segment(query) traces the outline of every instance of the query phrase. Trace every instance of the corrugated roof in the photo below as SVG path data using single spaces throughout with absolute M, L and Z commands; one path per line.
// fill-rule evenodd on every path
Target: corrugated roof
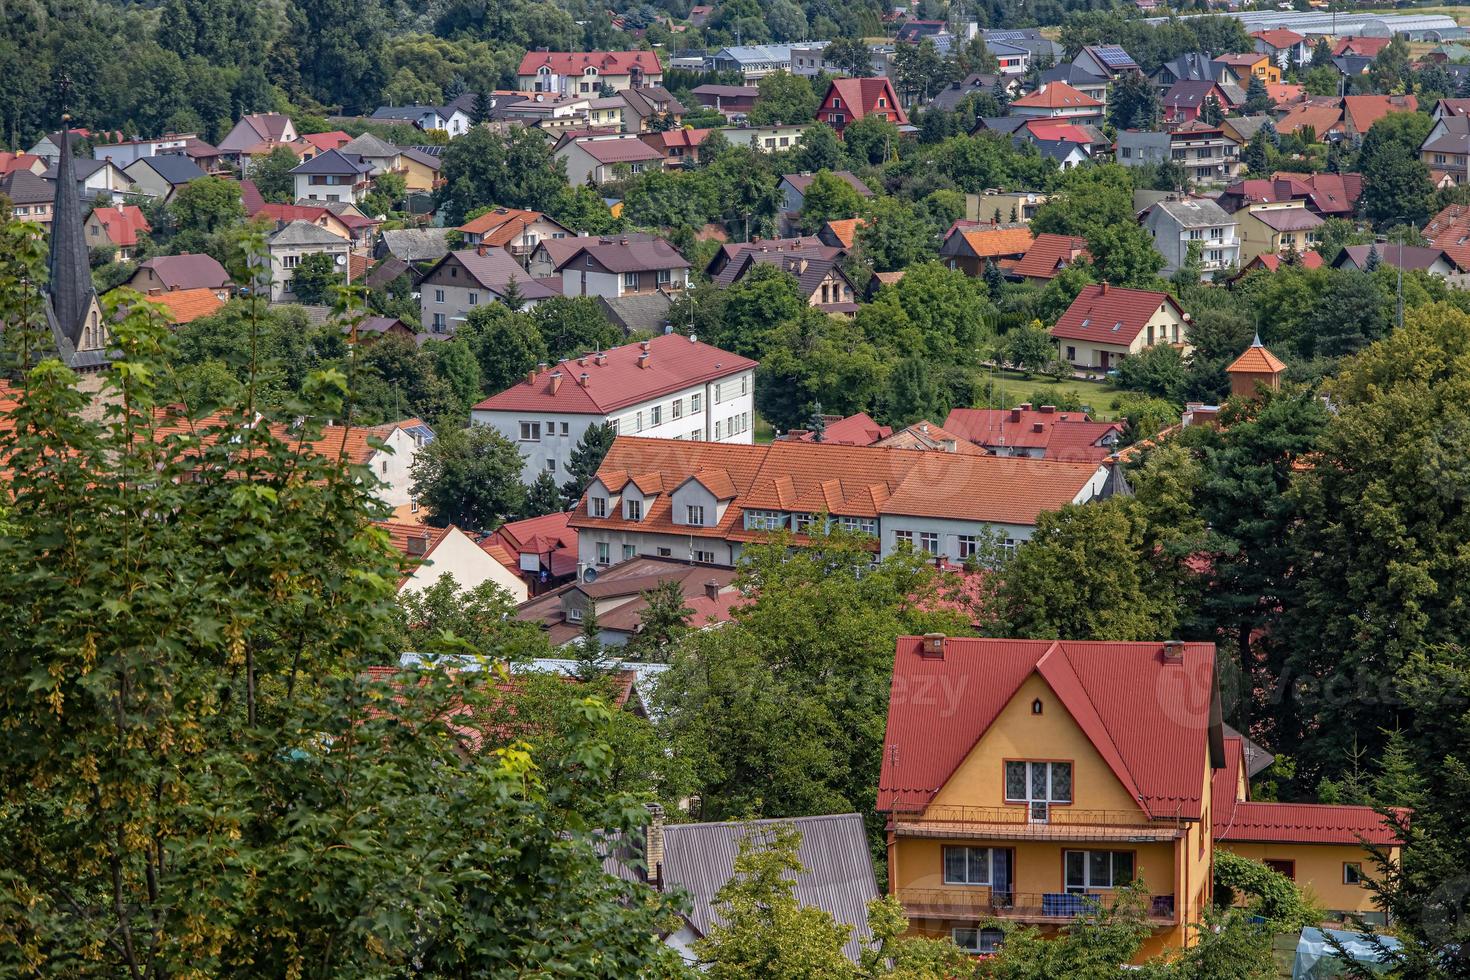
M 922 810 L 949 779 L 1027 678 L 1036 673 L 1049 685 L 1117 777 L 1150 817 L 1197 819 L 1202 811 L 1201 784 L 1209 763 L 1209 738 L 1215 701 L 1214 644 L 1183 643 L 1180 663 L 1167 662 L 1160 642 L 1098 642 L 947 638 L 942 658 L 924 657 L 922 637 L 898 638 L 892 691 L 877 802 L 879 811 Z M 909 695 L 921 683 L 928 689 L 955 692 L 954 710 L 942 712 Z
M 1044 233 L 1036 236 L 1027 251 L 1010 270 L 1013 274 L 1032 279 L 1051 279 L 1080 258 L 1089 258 L 1086 238 Z
M 804 906 L 820 908 L 852 931 L 843 951 L 855 962 L 872 933 L 867 924 L 867 903 L 880 897 L 873 873 L 863 818 L 857 813 L 729 823 L 673 824 L 664 828 L 665 859 L 662 867 L 666 887 L 684 889 L 691 897 L 690 923 L 703 935 L 722 921 L 715 908 L 715 896 L 734 876 L 734 864 L 742 841 L 752 835 L 764 840 L 776 828 L 790 825 L 802 834 L 799 856 L 805 871 L 795 876 L 794 897 Z
M 1173 297 L 1166 293 L 1113 286 L 1106 284 L 1088 284 L 1049 332 L 1056 338 L 1083 340 L 1129 346 L 1161 306 L 1171 305 L 1182 318 L 1183 312 Z

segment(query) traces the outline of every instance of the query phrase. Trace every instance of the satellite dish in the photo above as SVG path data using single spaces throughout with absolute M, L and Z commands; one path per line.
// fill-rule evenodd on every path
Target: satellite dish
M 335 259 L 335 264 L 338 266 L 343 266 L 347 264 L 347 257 L 344 255 L 338 255 Z
M 583 571 L 582 581 L 587 584 L 590 584 L 596 581 L 598 577 L 598 573 L 594 567 L 588 567 Z

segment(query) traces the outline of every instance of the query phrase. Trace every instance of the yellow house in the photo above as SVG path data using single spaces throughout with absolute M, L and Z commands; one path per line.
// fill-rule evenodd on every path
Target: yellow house
M 888 817 L 888 889 L 904 904 L 913 933 L 948 937 L 975 954 L 992 951 L 1004 938 L 997 922 L 1029 924 L 1054 933 L 1088 911 L 1111 903 L 1125 884 L 1143 886 L 1151 934 L 1139 951 L 1139 960 L 1186 946 L 1213 897 L 1213 856 L 1221 804 L 1260 837 L 1273 825 L 1292 826 L 1298 842 L 1262 841 L 1274 859 L 1297 861 L 1297 878 L 1326 899 L 1329 880 L 1354 874 L 1330 863 L 1345 854 L 1360 862 L 1367 858 L 1362 848 L 1339 842 L 1348 830 L 1381 826 L 1381 818 L 1365 807 L 1308 808 L 1243 801 L 1239 736 L 1229 742 L 1222 722 L 1213 643 L 1114 643 L 957 638 L 932 634 L 898 639 L 877 806 Z M 1339 896 L 1332 899 L 1352 909 L 1365 893 Z M 1341 825 L 1328 834 L 1323 821 Z
M 1242 266 L 1261 255 L 1288 255 L 1293 249 L 1301 254 L 1316 247 L 1324 219 L 1307 209 L 1305 200 L 1263 202 L 1234 213 L 1239 227 Z
M 431 192 L 438 186 L 440 171 L 439 158 L 417 148 L 410 147 L 401 149 L 399 172 L 404 178 L 406 189 L 411 192 Z
M 1191 350 L 1188 333 L 1190 318 L 1169 293 L 1120 287 L 1104 283 L 1086 285 L 1049 333 L 1057 341 L 1059 358 L 1079 369 L 1107 372 L 1127 358 L 1159 344 L 1171 344 L 1187 355 Z
M 624 114 L 627 106 L 621 97 L 596 98 L 588 103 L 586 122 L 588 128 L 612 130 L 618 132 L 624 132 Z

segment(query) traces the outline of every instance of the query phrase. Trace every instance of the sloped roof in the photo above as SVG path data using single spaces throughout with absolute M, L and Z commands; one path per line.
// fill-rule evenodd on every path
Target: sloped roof
M 1380 262 L 1388 266 L 1413 271 L 1426 271 L 1442 260 L 1454 267 L 1454 260 L 1442 249 L 1437 247 L 1403 246 L 1396 244 L 1387 244 L 1377 250 Z M 1370 245 L 1353 245 L 1344 247 L 1338 258 L 1334 263 L 1334 267 L 1341 268 L 1349 262 L 1361 269 L 1366 268 L 1371 253 L 1376 246 Z
M 1175 83 L 1164 96 L 1163 103 L 1166 107 L 1185 109 L 1203 107 L 1208 97 L 1218 93 L 1218 86 L 1213 80 L 1182 80 Z
M 140 264 L 139 271 L 150 269 L 165 289 L 217 288 L 229 286 L 230 276 L 221 264 L 210 255 L 199 253 L 186 253 L 172 256 L 155 256 Z
M 588 138 L 574 139 L 570 143 L 588 154 L 600 163 L 636 162 L 662 159 L 663 153 L 632 134 L 614 139 Z
M 36 174 L 28 169 L 17 169 L 0 178 L 0 193 L 9 199 L 12 204 L 26 205 L 43 204 L 51 204 L 55 195 L 54 183 Z
M 816 177 L 816 173 L 805 172 L 801 173 L 783 175 L 782 180 L 788 184 L 799 193 L 804 194 Z M 872 197 L 872 192 L 853 172 L 846 170 L 837 170 L 830 173 L 846 182 L 863 197 Z
M 546 216 L 542 212 L 510 208 L 496 208 L 466 222 L 457 229 L 462 233 L 480 235 L 484 243 L 496 246 L 511 244 L 522 235 L 527 227 L 543 220 L 557 227 L 563 226 Z
M 1253 32 L 1251 36 L 1261 40 L 1276 49 L 1286 49 L 1301 43 L 1305 40 L 1304 36 L 1286 28 L 1275 28 Z
M 722 920 L 716 909 L 716 895 L 734 876 L 734 863 L 743 840 L 750 836 L 763 841 L 777 827 L 793 826 L 803 837 L 798 855 L 805 871 L 795 876 L 794 898 L 804 907 L 817 907 L 830 914 L 837 923 L 851 929 L 843 951 L 854 962 L 870 937 L 866 905 L 878 896 L 862 815 L 852 813 L 731 823 L 671 824 L 664 828 L 665 856 L 663 866 L 666 887 L 683 889 L 691 895 L 690 924 L 703 936 Z
M 169 184 L 179 186 L 206 175 L 204 171 L 188 156 L 170 153 L 141 158 L 136 164 L 147 166 L 153 170 Z
M 1273 179 L 1288 179 L 1296 182 L 1306 188 L 1309 207 L 1325 216 L 1352 214 L 1363 189 L 1363 176 L 1359 173 L 1331 174 L 1327 173 L 1305 174 L 1279 172 L 1273 175 Z
M 664 292 L 650 292 L 619 297 L 597 297 L 597 303 L 607 317 L 627 333 L 660 333 L 667 323 L 672 301 Z
M 1212 775 L 1212 814 L 1213 834 L 1216 840 L 1276 843 L 1333 844 L 1356 844 L 1365 841 L 1382 847 L 1399 844 L 1395 831 L 1372 807 L 1295 803 L 1259 802 L 1239 799 L 1240 771 L 1243 759 L 1243 743 L 1239 736 L 1225 736 L 1225 766 Z
M 1349 54 L 1372 58 L 1377 56 L 1391 41 L 1391 37 L 1375 37 L 1349 36 L 1340 38 L 1335 42 L 1331 50 L 1331 55 L 1345 55 Z
M 352 141 L 352 137 L 341 129 L 327 132 L 306 134 L 301 134 L 301 139 L 321 151 L 341 148 Z
M 275 246 L 317 245 L 332 246 L 343 246 L 347 244 L 345 239 L 309 221 L 298 219 L 291 221 L 268 238 L 268 245 Z
M 225 304 L 218 297 L 215 290 L 207 288 L 186 289 L 162 291 L 146 296 L 147 301 L 164 306 L 168 310 L 175 324 L 185 324 L 215 312 Z
M 946 240 L 940 254 L 970 254 L 979 259 L 1024 255 L 1032 246 L 1034 239 L 1029 227 L 1023 225 L 968 228 L 958 228 Z
M 1096 284 L 1090 284 L 1085 287 L 1050 331 L 1054 338 L 1084 340 L 1129 346 L 1144 328 L 1147 322 L 1162 305 L 1171 305 L 1180 316 L 1184 312 L 1168 293 Z
M 561 413 L 602 415 L 701 383 L 755 369 L 757 362 L 681 335 L 669 334 L 648 339 L 646 367 L 639 367 L 644 344 L 636 343 L 608 349 L 601 357 L 589 356 L 564 360 L 473 406 L 480 411 L 539 411 Z M 654 472 L 655 466 L 639 467 L 638 473 Z M 585 386 L 579 382 L 583 372 L 588 376 Z
M 1050 451 L 1053 444 L 1074 451 L 1082 447 L 1094 447 L 1101 452 L 1089 456 L 1093 459 L 1105 458 L 1109 451 L 1100 445 L 1110 432 L 1122 432 L 1120 423 L 1093 421 L 1083 412 L 1059 412 L 1052 406 L 1033 407 L 1025 405 L 1012 409 L 952 409 L 944 427 L 977 445 L 988 447 L 1039 448 L 1047 451 L 1046 458 L 1053 458 Z
M 901 107 L 887 78 L 881 76 L 862 78 L 836 78 L 831 81 L 828 97 L 834 92 L 844 100 L 843 109 L 853 121 L 870 114 L 881 110 L 890 114 L 895 123 L 902 125 L 908 123 L 908 118 Z M 880 97 L 886 99 L 888 104 L 882 108 L 876 104 Z
M 426 276 L 431 275 L 441 265 L 452 260 L 457 261 L 478 284 L 499 294 L 503 294 L 511 280 L 515 280 L 523 298 L 529 300 L 548 299 L 556 294 L 530 276 L 518 262 L 501 248 L 487 248 L 483 251 L 471 248 L 452 251 L 427 271 Z
M 449 252 L 445 229 L 392 229 L 382 232 L 381 238 L 390 256 L 410 262 L 427 261 L 437 261 Z
M 662 68 L 655 53 L 650 51 L 571 52 L 528 51 L 523 57 L 517 71 L 518 75 L 535 75 L 542 66 L 547 67 L 555 75 L 581 75 L 588 67 L 595 68 L 599 74 L 628 75 L 635 67 L 647 75 L 662 75 Z
M 372 167 L 356 154 L 346 153 L 341 150 L 334 149 L 320 153 L 298 165 L 291 173 L 295 174 L 316 175 L 342 175 L 361 176 L 370 172 Z
M 1265 253 L 1254 258 L 1242 268 L 1241 276 L 1255 268 L 1264 268 L 1270 272 L 1276 272 L 1285 261 L 1282 257 L 1272 253 Z M 1321 256 L 1314 250 L 1300 253 L 1300 263 L 1303 268 L 1312 269 L 1322 267 L 1323 263 Z
M 1286 370 L 1286 365 L 1277 358 L 1263 345 L 1257 337 L 1254 343 L 1249 347 L 1233 362 L 1225 369 L 1230 373 L 1269 374 L 1276 374 Z
M 838 219 L 825 222 L 823 230 L 828 232 L 834 238 L 845 248 L 850 249 L 854 246 L 857 229 L 864 223 L 864 219 L 858 218 Z
M 1305 208 L 1286 208 L 1273 210 L 1258 210 L 1251 213 L 1253 217 L 1274 231 L 1281 232 L 1310 230 L 1319 227 L 1324 223 L 1324 219 L 1315 213 Z
M 1037 91 L 1014 100 L 1009 104 L 1013 107 L 1060 108 L 1100 108 L 1103 103 L 1081 92 L 1064 82 L 1058 81 L 1043 84 Z
M 1418 100 L 1415 95 L 1355 95 L 1343 97 L 1344 114 L 1358 133 L 1366 134 L 1372 125 L 1387 115 L 1394 112 L 1415 112 L 1418 107 Z
M 91 216 L 102 225 L 109 241 L 119 247 L 130 247 L 138 244 L 138 235 L 152 230 L 141 209 L 134 205 L 107 204 L 94 209 Z
M 401 152 L 399 148 L 379 138 L 371 133 L 365 132 L 343 144 L 339 149 L 344 153 L 366 158 L 382 158 L 395 156 Z
M 877 802 L 879 811 L 921 811 L 963 762 L 1026 679 L 1036 673 L 1046 682 L 1119 780 L 1149 817 L 1198 819 L 1202 811 L 1202 778 L 1211 762 L 1209 742 L 1220 735 L 1213 643 L 1183 643 L 1180 663 L 1166 661 L 1163 643 L 947 638 L 942 657 L 924 656 L 922 637 L 898 638 Z M 928 689 L 956 692 L 954 710 L 942 712 L 907 695 L 921 679 Z
M 1277 131 L 1281 133 L 1293 133 L 1304 128 L 1310 127 L 1317 137 L 1321 137 L 1340 126 L 1343 119 L 1342 110 L 1334 103 L 1307 102 L 1292 108 L 1276 125 Z
M 866 413 L 859 413 L 826 423 L 819 440 L 815 432 L 808 430 L 793 431 L 784 438 L 805 442 L 821 442 L 839 445 L 849 445 L 864 446 L 871 445 L 893 434 L 892 427 L 879 425 Z
M 1036 236 L 1024 255 L 1010 268 L 1012 274 L 1035 279 L 1052 279 L 1062 270 L 1080 258 L 1089 258 L 1086 238 L 1043 233 Z
M 620 238 L 580 238 L 559 240 L 571 243 L 572 250 L 555 265 L 559 272 L 583 254 L 589 255 L 610 272 L 621 273 L 682 268 L 688 268 L 690 264 L 671 244 L 661 238 L 638 238 L 624 236 Z
M 1470 268 L 1470 206 L 1454 204 L 1447 206 L 1431 219 L 1421 232 L 1431 245 L 1443 249 L 1461 270 Z

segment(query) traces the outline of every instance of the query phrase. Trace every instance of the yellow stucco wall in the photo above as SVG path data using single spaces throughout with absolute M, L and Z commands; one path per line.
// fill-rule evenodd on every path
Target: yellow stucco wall
M 1178 342 L 1185 344 L 1184 353 L 1189 353 L 1188 323 L 1182 320 L 1171 306 L 1165 304 L 1165 310 L 1153 314 L 1130 345 L 1112 344 L 1063 338 L 1058 339 L 1059 356 L 1075 365 L 1091 367 L 1102 367 L 1101 352 L 1110 354 L 1108 368 L 1115 367 L 1119 356 L 1135 356 L 1150 347 L 1148 329 L 1151 325 L 1154 329 L 1154 344 L 1174 343 L 1176 326 Z M 1075 348 L 1075 356 L 1068 358 L 1067 351 L 1069 347 Z
M 1231 842 L 1217 844 L 1221 848 L 1252 860 L 1295 861 L 1295 882 L 1307 892 L 1328 912 L 1377 912 L 1372 900 L 1372 893 L 1360 885 L 1343 884 L 1343 865 L 1348 862 L 1359 863 L 1368 874 L 1377 874 L 1368 852 L 1356 845 Z M 1397 849 L 1391 852 L 1397 860 Z

